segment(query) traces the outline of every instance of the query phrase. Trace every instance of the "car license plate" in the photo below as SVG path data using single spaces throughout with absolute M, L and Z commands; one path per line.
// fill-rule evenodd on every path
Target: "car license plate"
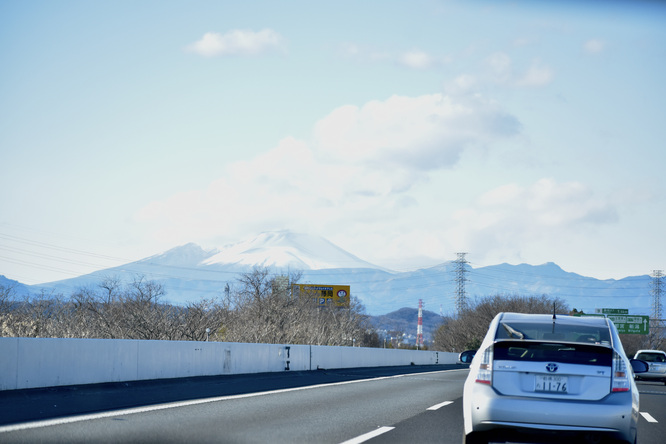
M 536 375 L 535 387 L 535 391 L 539 392 L 556 393 L 567 393 L 568 387 L 568 376 L 540 375 Z

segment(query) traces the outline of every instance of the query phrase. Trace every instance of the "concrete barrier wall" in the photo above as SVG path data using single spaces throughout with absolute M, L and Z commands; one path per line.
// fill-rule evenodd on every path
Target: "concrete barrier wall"
M 312 360 L 315 365 L 312 369 L 323 368 L 342 368 L 365 367 L 373 367 L 399 365 L 412 365 L 449 364 L 457 362 L 457 354 L 440 352 L 408 350 L 352 347 L 334 347 L 312 346 Z
M 325 369 L 403 365 L 451 364 L 457 362 L 457 354 L 441 352 L 350 347 L 335 347 L 300 345 L 258 344 L 211 342 L 83 339 L 17 338 L 0 338 L 0 390 L 8 390 L 69 385 L 202 376 Z

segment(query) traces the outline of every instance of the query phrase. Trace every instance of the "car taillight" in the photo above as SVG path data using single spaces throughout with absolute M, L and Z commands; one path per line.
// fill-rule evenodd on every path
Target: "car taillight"
M 625 392 L 630 390 L 630 380 L 631 374 L 628 370 L 622 357 L 615 351 L 613 355 L 612 368 L 612 381 L 611 392 Z
M 493 346 L 491 345 L 483 351 L 483 353 L 476 379 L 477 383 L 491 384 L 492 382 L 493 350 Z

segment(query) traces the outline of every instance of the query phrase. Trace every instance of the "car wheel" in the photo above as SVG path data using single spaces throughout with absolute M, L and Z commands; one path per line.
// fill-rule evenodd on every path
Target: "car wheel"
M 463 444 L 488 444 L 488 437 L 485 433 L 477 432 L 473 432 L 463 436 Z

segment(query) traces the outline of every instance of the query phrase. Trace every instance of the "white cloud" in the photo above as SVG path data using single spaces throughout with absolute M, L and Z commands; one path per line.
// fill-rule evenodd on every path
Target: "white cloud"
M 338 108 L 317 123 L 314 130 L 315 149 L 323 159 L 339 162 L 351 162 L 382 167 L 390 166 L 401 169 L 428 170 L 450 167 L 457 162 L 462 151 L 470 145 L 482 144 L 492 139 L 513 136 L 519 132 L 520 125 L 514 117 L 505 113 L 495 105 L 478 98 L 464 101 L 455 101 L 450 97 L 438 94 L 415 97 L 393 96 L 385 101 L 371 101 L 360 107 L 349 105 Z
M 430 55 L 425 52 L 418 50 L 413 51 L 405 52 L 398 57 L 398 62 L 402 65 L 415 69 L 427 69 L 431 67 L 434 63 L 434 59 Z
M 532 43 L 532 38 L 520 37 L 515 39 L 514 39 L 513 43 L 512 41 L 514 47 L 523 47 L 527 46 Z
M 228 165 L 224 175 L 204 189 L 179 194 L 145 207 L 138 215 L 140 221 L 149 223 L 158 240 L 174 245 L 194 241 L 209 246 L 218 246 L 269 230 L 286 229 L 321 234 L 365 259 L 396 268 L 431 265 L 452 258 L 455 251 L 471 251 L 477 263 L 487 261 L 517 260 L 523 256 L 539 257 L 541 251 L 556 251 L 617 222 L 619 218 L 613 198 L 599 196 L 590 188 L 581 182 L 559 182 L 553 179 L 542 179 L 528 185 L 513 183 L 490 189 L 466 206 L 449 205 L 445 196 L 460 194 L 461 190 L 441 189 L 442 196 L 424 196 L 419 192 L 433 187 L 423 177 L 406 170 L 378 168 L 354 163 L 332 163 L 322 161 L 306 142 L 287 137 L 275 149 L 253 159 Z
M 485 144 L 515 135 L 520 129 L 519 123 L 492 103 L 481 100 L 456 101 L 439 93 L 417 97 L 394 96 L 384 101 L 372 101 L 361 107 L 347 105 L 334 110 L 315 125 L 311 142 L 286 137 L 273 149 L 257 157 L 228 165 L 222 176 L 204 189 L 178 194 L 146 206 L 136 215 L 140 221 L 150 224 L 154 233 L 161 241 L 173 244 L 189 242 L 218 242 L 221 234 L 238 239 L 261 231 L 286 228 L 324 234 L 334 240 L 337 233 L 373 230 L 383 234 L 395 232 L 413 237 L 406 228 L 416 212 L 426 214 L 416 190 L 426 185 L 431 175 L 455 165 L 466 147 Z
M 552 179 L 542 179 L 529 186 L 509 184 L 490 190 L 478 198 L 474 205 L 455 211 L 454 218 L 456 223 L 449 231 L 447 236 L 457 247 L 487 254 L 515 252 L 530 248 L 534 244 L 566 245 L 571 239 L 584 233 L 590 233 L 602 226 L 617 223 L 618 215 L 614 202 L 609 198 L 601 198 L 595 195 L 590 188 L 579 182 L 559 183 Z
M 605 48 L 605 42 L 601 40 L 597 39 L 590 39 L 584 43 L 583 47 L 584 51 L 590 54 L 597 54 L 602 52 Z
M 386 51 L 381 51 L 354 43 L 345 43 L 340 46 L 340 52 L 343 57 L 348 57 L 361 62 L 368 62 L 372 63 L 383 62 L 389 62 L 396 59 L 393 55 Z
M 362 48 L 356 44 L 354 43 L 345 43 L 340 46 L 341 53 L 345 55 L 350 57 L 354 57 L 358 56 L 363 53 L 362 52 Z
M 289 138 L 282 141 L 275 149 L 248 161 L 237 162 L 228 166 L 224 175 L 210 184 L 207 188 L 174 195 L 164 200 L 153 202 L 138 212 L 137 219 L 157 224 L 156 236 L 161 241 L 177 244 L 192 241 L 193 234 L 197 241 L 217 238 L 222 233 L 230 235 L 244 235 L 274 228 L 282 228 L 285 223 L 279 223 L 280 219 L 296 217 L 313 204 L 312 199 L 322 196 L 308 192 L 318 172 L 309 151 L 303 142 Z M 322 187 L 318 187 L 318 192 L 322 192 Z
M 423 70 L 430 69 L 444 63 L 450 62 L 450 58 L 446 57 L 438 57 L 419 49 L 415 49 L 403 52 L 380 50 L 362 46 L 354 43 L 347 43 L 341 46 L 341 52 L 344 56 L 349 57 L 362 62 L 377 63 L 392 63 L 412 69 L 419 70 Z
M 473 93 L 478 84 L 477 78 L 471 75 L 467 74 L 462 74 L 454 79 L 454 80 L 445 84 L 445 90 L 449 93 L 455 96 L 465 95 Z
M 283 46 L 283 37 L 276 32 L 270 29 L 264 29 L 257 32 L 249 30 L 233 30 L 223 34 L 212 32 L 205 33 L 201 39 L 186 48 L 190 51 L 206 57 L 232 55 L 255 55 L 267 52 L 281 50 Z
M 549 84 L 553 78 L 553 71 L 548 67 L 543 65 L 540 61 L 535 60 L 523 77 L 517 80 L 516 84 L 519 86 L 541 86 Z
M 486 63 L 489 69 L 489 77 L 493 82 L 504 85 L 518 87 L 535 87 L 547 85 L 552 81 L 554 74 L 551 68 L 547 66 L 541 61 L 537 59 L 533 60 L 527 70 L 521 73 L 514 69 L 514 63 L 510 56 L 502 52 L 497 52 L 486 58 Z
M 495 80 L 500 83 L 506 83 L 513 77 L 512 66 L 512 60 L 506 53 L 500 52 L 496 52 L 487 58 L 486 61 Z

